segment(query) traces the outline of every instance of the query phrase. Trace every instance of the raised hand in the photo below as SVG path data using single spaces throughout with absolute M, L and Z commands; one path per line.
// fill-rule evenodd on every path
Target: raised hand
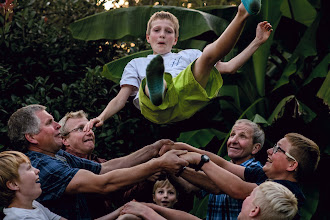
M 201 158 L 201 154 L 194 152 L 189 152 L 187 153 L 182 155 L 179 157 L 185 160 L 191 165 L 198 165 L 200 162 Z
M 262 44 L 266 42 L 270 35 L 273 30 L 271 24 L 269 22 L 265 21 L 258 23 L 256 30 L 256 40 L 257 40 Z
M 164 144 L 162 148 L 160 149 L 159 154 L 160 156 L 171 150 L 175 149 L 176 150 L 185 150 L 189 151 L 193 147 L 185 143 L 180 142 L 176 142 L 172 144 Z
M 161 167 L 167 172 L 174 175 L 180 171 L 182 167 L 187 166 L 190 164 L 185 160 L 179 157 L 180 156 L 187 153 L 187 151 L 183 150 L 170 150 L 157 159 L 159 159 L 161 163 Z
M 84 127 L 83 131 L 88 131 L 94 127 L 92 126 L 98 127 L 102 126 L 104 122 L 104 121 L 97 117 L 98 118 L 94 118 L 89 121 Z
M 173 145 L 175 143 L 172 140 L 168 139 L 161 139 L 150 145 L 148 146 L 151 146 L 153 150 L 156 150 L 158 155 L 158 153 L 159 153 L 161 149 L 164 145 L 169 146 Z

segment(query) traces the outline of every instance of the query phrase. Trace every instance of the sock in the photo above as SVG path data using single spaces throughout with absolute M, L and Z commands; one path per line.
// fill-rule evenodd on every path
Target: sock
M 257 15 L 259 12 L 261 8 L 261 0 L 242 0 L 242 2 L 245 8 L 249 14 L 253 15 Z
M 147 67 L 146 72 L 146 78 L 147 86 L 149 90 L 149 97 L 152 103 L 156 106 L 157 106 L 161 105 L 164 97 L 164 81 L 163 83 L 164 75 L 164 69 L 163 58 L 159 55 L 158 55 L 154 58 L 153 58 Z

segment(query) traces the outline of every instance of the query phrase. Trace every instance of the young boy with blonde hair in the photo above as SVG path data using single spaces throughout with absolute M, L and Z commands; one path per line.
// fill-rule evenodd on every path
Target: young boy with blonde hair
M 289 220 L 294 218 L 298 210 L 298 203 L 297 199 L 293 193 L 286 187 L 279 183 L 271 181 L 266 181 L 258 186 L 252 191 L 251 195 L 246 198 L 243 203 L 241 211 L 238 217 L 238 220 L 243 219 L 256 219 L 279 220 Z
M 202 108 L 212 99 L 216 97 L 223 83 L 222 78 L 220 74 L 235 73 L 268 38 L 272 30 L 270 24 L 265 21 L 259 24 L 257 30 L 257 36 L 245 50 L 237 56 L 228 62 L 220 62 L 221 59 L 229 53 L 236 43 L 239 37 L 247 19 L 252 14 L 257 14 L 261 8 L 260 0 L 242 0 L 235 17 L 226 29 L 218 39 L 204 48 L 203 52 L 196 49 L 191 49 L 183 50 L 177 53 L 172 53 L 171 50 L 177 44 L 179 32 L 179 23 L 177 18 L 171 13 L 162 11 L 154 13 L 149 21 L 147 27 L 146 36 L 147 42 L 152 46 L 153 54 L 146 57 L 133 59 L 126 66 L 120 83 L 121 88 L 117 96 L 111 100 L 102 113 L 97 117 L 93 119 L 85 126 L 85 130 L 103 125 L 104 121 L 115 114 L 123 108 L 129 96 L 135 96 L 133 103 L 147 119 L 155 123 L 160 124 L 169 123 L 183 120 L 189 118 Z
M 173 208 L 174 206 L 178 201 L 178 193 L 176 189 L 167 178 L 164 180 L 159 180 L 155 182 L 153 189 L 153 200 L 157 205 L 169 208 Z
M 5 207 L 3 211 L 5 215 L 4 220 L 27 219 L 50 219 L 54 220 L 65 219 L 54 213 L 35 200 L 39 197 L 42 191 L 39 181 L 39 170 L 32 166 L 28 157 L 23 153 L 15 151 L 5 151 L 0 153 L 0 205 Z
M 250 195 L 245 199 L 240 213 L 237 219 L 240 220 L 246 219 L 265 220 L 290 220 L 294 218 L 298 209 L 297 203 L 298 204 L 296 197 L 288 188 L 278 183 L 271 181 L 266 181 L 255 188 Z M 201 219 L 188 213 L 182 211 L 169 208 L 150 203 L 140 203 L 133 201 L 124 205 L 124 207 L 121 211 L 121 214 L 131 214 L 144 219 L 165 220 L 163 219 L 172 220 L 182 219 L 189 220 L 201 220 Z

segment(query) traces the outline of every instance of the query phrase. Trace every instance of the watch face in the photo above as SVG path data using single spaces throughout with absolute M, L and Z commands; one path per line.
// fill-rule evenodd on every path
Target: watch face
M 209 158 L 207 155 L 202 155 L 202 160 L 205 162 L 209 162 L 210 159 Z

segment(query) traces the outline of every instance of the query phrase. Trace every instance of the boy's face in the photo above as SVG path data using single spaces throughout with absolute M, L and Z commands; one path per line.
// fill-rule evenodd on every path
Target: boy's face
M 160 187 L 156 189 L 154 194 L 153 197 L 154 202 L 158 205 L 161 206 L 169 208 L 173 208 L 173 207 L 177 201 L 177 195 L 176 190 L 172 187 L 164 187 L 160 188 Z
M 151 46 L 153 50 L 153 54 L 165 54 L 169 52 L 171 52 L 173 46 L 176 45 L 178 39 L 175 35 L 175 31 L 173 23 L 169 20 L 165 19 L 159 19 L 152 21 L 151 25 L 150 34 L 146 36 L 147 41 Z
M 275 153 L 273 152 L 273 148 L 271 148 L 267 150 L 268 158 L 266 163 L 263 168 L 264 171 L 268 178 L 273 179 L 285 178 L 285 176 L 288 172 L 286 171 L 291 171 L 293 170 L 290 170 L 295 168 L 296 167 L 292 166 L 294 161 L 290 160 L 285 153 L 280 150 L 279 150 Z M 283 138 L 277 142 L 278 146 L 286 152 L 289 152 L 292 146 L 291 145 L 287 138 Z
M 19 180 L 15 181 L 17 188 L 17 192 L 25 198 L 32 200 L 34 200 L 40 196 L 42 192 L 41 188 L 41 184 L 39 182 L 39 170 L 35 168 L 29 163 L 21 163 L 19 167 L 18 172 L 19 176 Z
M 258 214 L 259 208 L 254 205 L 253 202 L 255 198 L 255 194 L 257 189 L 258 191 L 258 187 L 256 187 L 251 193 L 248 197 L 247 196 L 243 202 L 242 206 L 241 211 L 237 219 L 239 220 L 250 219 L 253 217 L 256 217 Z

